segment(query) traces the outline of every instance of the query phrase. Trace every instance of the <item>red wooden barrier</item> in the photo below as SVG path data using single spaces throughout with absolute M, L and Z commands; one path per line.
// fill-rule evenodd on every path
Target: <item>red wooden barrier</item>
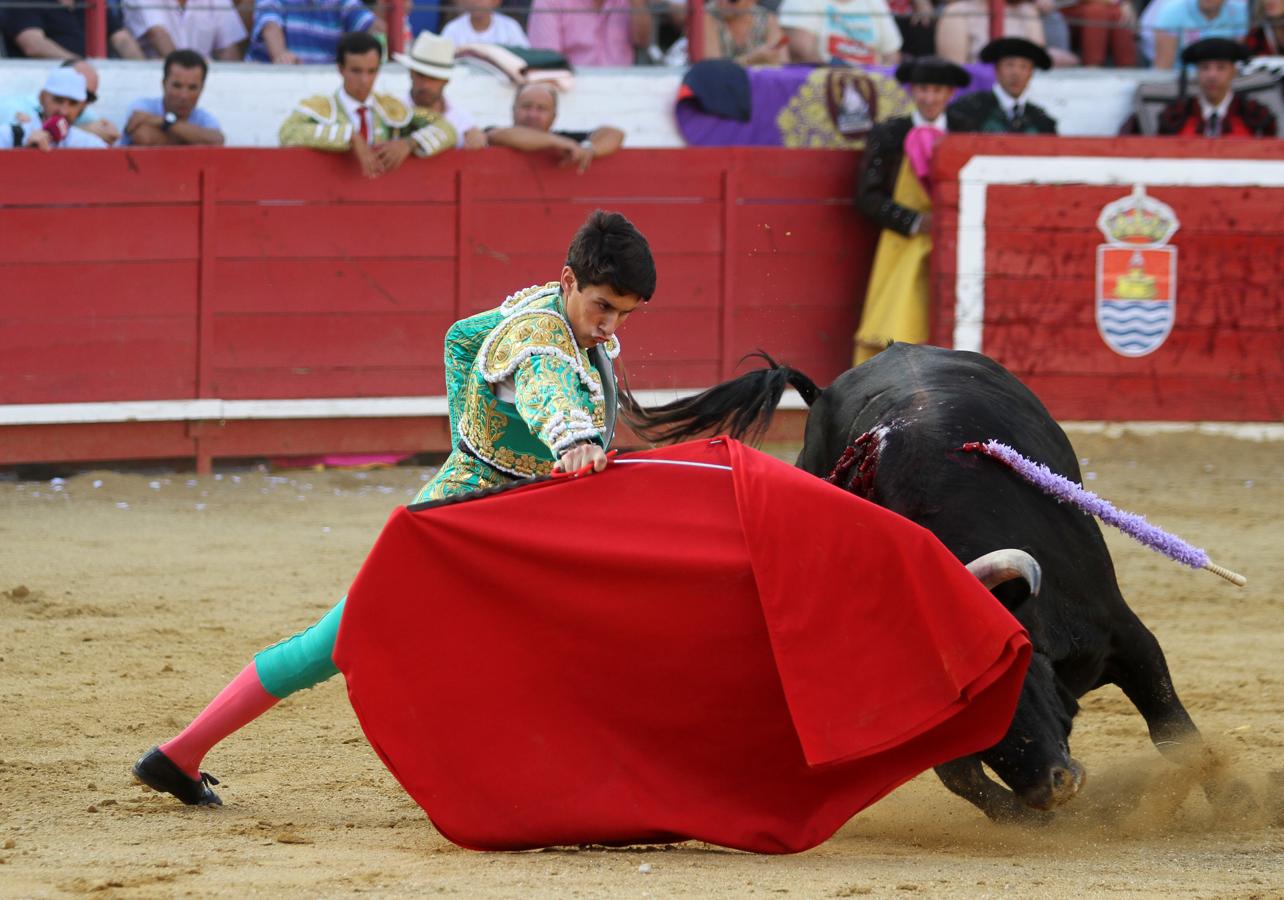
M 1039 395 L 1057 418 L 1278 421 L 1284 416 L 1284 253 L 1284 166 L 1277 141 L 1002 138 L 959 135 L 946 139 L 936 162 L 938 198 L 935 220 L 934 285 L 937 299 L 932 342 L 979 349 L 1009 367 Z M 1111 282 L 1098 287 L 1098 248 L 1104 246 L 1142 264 L 1125 296 L 1150 291 L 1163 302 L 1170 250 L 1176 248 L 1174 313 L 1169 334 L 1152 351 L 1133 357 L 1113 349 L 1097 318 L 1098 294 L 1113 299 Z M 1138 184 L 1152 200 L 1168 205 L 1178 227 L 1168 240 L 1112 244 L 1097 226 L 1103 207 L 1129 197 Z
M 876 233 L 849 205 L 856 158 L 848 153 L 755 149 L 620 152 L 581 177 L 541 157 L 493 150 L 412 162 L 376 182 L 360 179 L 350 159 L 305 151 L 161 150 L 12 154 L 0 173 L 0 284 L 0 463 L 196 456 L 203 465 L 213 456 L 445 449 L 446 434 L 440 414 L 335 412 L 333 404 L 314 413 L 294 401 L 312 398 L 429 398 L 443 394 L 442 334 L 460 316 L 493 306 L 512 290 L 557 277 L 574 228 L 596 207 L 618 209 L 631 217 L 651 241 L 660 273 L 657 295 L 623 330 L 624 361 L 634 389 L 702 387 L 734 373 L 739 357 L 760 346 L 827 381 L 845 368 Z M 68 404 L 123 402 L 134 406 L 80 408 Z M 262 407 L 244 401 L 292 401 Z M 161 410 L 136 405 L 161 400 Z

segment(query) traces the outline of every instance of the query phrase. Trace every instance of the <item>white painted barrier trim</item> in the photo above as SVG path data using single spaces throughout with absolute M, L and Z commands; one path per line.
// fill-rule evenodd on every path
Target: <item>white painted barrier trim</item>
M 953 347 L 982 353 L 985 300 L 986 207 L 988 186 L 1024 184 L 1037 185 L 1071 184 L 1132 186 L 1139 183 L 1148 186 L 1243 186 L 1284 187 L 1284 160 L 1239 160 L 1171 157 L 1150 159 L 1084 156 L 981 156 L 972 157 L 961 169 L 957 241 L 956 301 Z
M 428 417 L 449 415 L 445 396 L 408 397 L 229 400 L 213 399 L 152 401 L 0 405 L 0 426 L 83 424 L 170 421 L 198 421 Z M 646 390 L 634 392 L 637 399 L 645 405 L 657 405 L 697 393 L 700 389 L 681 390 Z M 806 405 L 795 391 L 787 391 L 780 405 L 780 409 L 805 409 Z

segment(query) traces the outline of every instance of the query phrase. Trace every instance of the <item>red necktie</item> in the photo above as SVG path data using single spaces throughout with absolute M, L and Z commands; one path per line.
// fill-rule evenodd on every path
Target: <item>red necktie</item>
M 366 143 L 370 143 L 370 135 L 368 121 L 368 109 L 364 106 L 359 106 L 358 111 L 360 120 L 359 127 L 360 133 L 363 139 Z

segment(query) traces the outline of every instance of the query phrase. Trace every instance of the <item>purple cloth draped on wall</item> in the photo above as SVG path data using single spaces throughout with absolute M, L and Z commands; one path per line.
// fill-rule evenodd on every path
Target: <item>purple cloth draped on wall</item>
M 676 117 L 679 130 L 688 146 L 780 146 L 846 148 L 855 149 L 863 146 L 863 136 L 867 128 L 840 129 L 826 108 L 826 92 L 822 85 L 831 73 L 882 76 L 868 81 L 875 82 L 877 97 L 872 98 L 871 122 L 881 121 L 891 116 L 907 114 L 909 110 L 908 93 L 894 84 L 894 67 L 874 66 L 847 69 L 793 65 L 780 67 L 747 68 L 750 114 L 748 122 L 726 118 L 704 111 L 696 93 L 684 84 L 676 104 Z M 955 97 L 991 89 L 994 83 L 993 67 L 986 63 L 965 66 L 972 78 L 971 86 L 959 90 Z

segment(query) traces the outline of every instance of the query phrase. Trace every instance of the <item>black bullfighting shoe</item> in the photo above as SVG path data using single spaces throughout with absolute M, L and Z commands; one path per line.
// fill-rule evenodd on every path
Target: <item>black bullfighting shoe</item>
M 210 789 L 209 785 L 220 783 L 217 779 L 205 772 L 201 772 L 201 779 L 193 779 L 184 772 L 165 754 L 158 748 L 153 748 L 133 765 L 133 773 L 141 782 L 157 791 L 171 793 L 187 805 L 222 806 L 222 800 Z

